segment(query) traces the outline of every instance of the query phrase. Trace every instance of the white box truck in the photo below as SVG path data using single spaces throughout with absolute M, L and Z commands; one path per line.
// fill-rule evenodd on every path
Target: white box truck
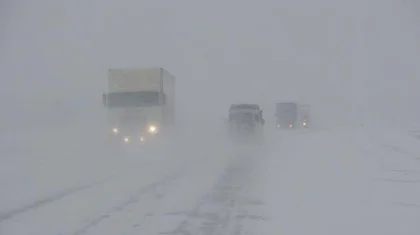
M 109 69 L 108 74 L 108 91 L 103 94 L 103 101 L 104 105 L 107 109 L 108 130 L 112 139 L 125 143 L 142 142 L 154 139 L 166 132 L 175 124 L 175 77 L 163 68 L 125 68 L 123 69 Z

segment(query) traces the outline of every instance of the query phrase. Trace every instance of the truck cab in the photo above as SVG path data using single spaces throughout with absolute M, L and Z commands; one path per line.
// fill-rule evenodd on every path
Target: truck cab
M 252 104 L 234 104 L 230 106 L 229 113 L 228 121 L 229 127 L 229 133 L 232 135 L 238 135 L 242 136 L 247 135 L 257 135 L 262 134 L 265 121 L 263 117 L 263 112 L 258 105 Z
M 309 127 L 311 123 L 310 112 L 310 105 L 306 104 L 301 104 L 300 106 L 299 104 L 299 109 L 300 123 L 301 127 L 306 129 L 309 128 Z

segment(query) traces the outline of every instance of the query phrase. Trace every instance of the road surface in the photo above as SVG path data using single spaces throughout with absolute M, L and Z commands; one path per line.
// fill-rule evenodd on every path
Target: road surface
M 300 234 L 420 234 L 420 141 L 407 131 L 369 129 L 365 127 L 360 129 L 341 128 L 320 130 L 267 132 L 264 145 L 242 146 L 227 142 L 221 133 L 212 132 L 204 137 L 198 138 L 190 132 L 162 148 L 139 149 L 117 156 L 98 151 L 86 152 L 88 145 L 84 145 L 85 152 L 73 150 L 63 153 L 63 147 L 52 150 L 29 149 L 25 152 L 17 147 L 5 146 L 1 175 L 2 196 L 0 202 L 0 234 L 10 235 L 27 234 L 59 235 L 153 234 L 190 235 Z M 61 150 L 61 158 L 56 155 Z

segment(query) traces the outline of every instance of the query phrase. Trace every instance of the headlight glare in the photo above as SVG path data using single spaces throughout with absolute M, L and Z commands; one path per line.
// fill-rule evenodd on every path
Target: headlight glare
M 154 125 L 150 125 L 148 129 L 148 132 L 151 133 L 156 133 L 157 131 L 157 127 Z

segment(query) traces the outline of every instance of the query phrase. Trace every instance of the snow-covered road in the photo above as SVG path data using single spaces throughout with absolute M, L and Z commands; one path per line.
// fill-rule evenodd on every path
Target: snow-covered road
M 240 146 L 225 142 L 221 134 L 214 131 L 204 137 L 195 138 L 193 131 L 184 134 L 171 144 L 159 149 L 144 149 L 132 154 L 113 156 L 91 152 L 92 156 L 83 159 L 80 155 L 71 161 L 66 157 L 58 161 L 49 156 L 37 157 L 38 161 L 33 159 L 21 157 L 1 169 L 0 234 L 14 235 L 29 234 L 60 234 L 64 235 L 95 234 L 233 234 L 237 235 L 256 234 L 416 234 L 420 232 L 420 141 L 407 132 L 392 130 L 338 128 L 329 130 L 287 131 L 267 133 L 265 144 L 258 146 Z M 6 154 L 2 161 L 11 160 Z M 31 162 L 33 166 L 24 164 L 25 160 Z M 45 171 L 38 169 L 45 164 Z

